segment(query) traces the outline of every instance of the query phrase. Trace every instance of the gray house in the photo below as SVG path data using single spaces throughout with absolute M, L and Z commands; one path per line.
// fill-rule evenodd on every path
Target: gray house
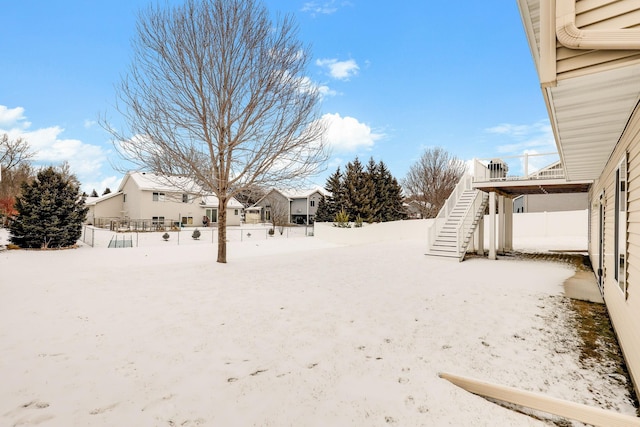
M 326 195 L 326 191 L 320 187 L 303 190 L 286 190 L 272 189 L 268 193 L 252 206 L 245 209 L 246 219 L 246 223 L 271 222 L 274 216 L 280 217 L 282 221 L 295 224 L 312 224 L 315 219 L 315 215 L 321 198 Z

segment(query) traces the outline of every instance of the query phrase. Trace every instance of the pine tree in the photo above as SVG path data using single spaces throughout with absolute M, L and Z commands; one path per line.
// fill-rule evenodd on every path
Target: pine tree
M 91 197 L 99 197 L 98 194 L 94 188 L 91 194 Z
M 364 191 L 369 194 L 369 217 L 364 217 L 367 222 L 378 222 L 382 221 L 381 214 L 384 208 L 384 193 L 381 189 L 381 179 L 378 166 L 372 156 L 367 164 L 366 181 Z
M 364 218 L 368 215 L 369 211 L 366 206 L 369 193 L 365 189 L 365 174 L 362 164 L 357 157 L 354 161 L 347 164 L 345 170 L 343 185 L 344 204 L 343 208 L 348 215 L 350 219 L 354 219 L 359 215 Z
M 343 177 L 339 166 L 335 173 L 330 176 L 327 180 L 327 183 L 325 189 L 329 194 L 324 198 L 326 207 L 326 215 L 323 210 L 323 218 L 327 221 L 333 221 L 335 216 L 344 206 L 344 194 Z
M 111 193 L 111 191 L 109 187 L 107 187 L 102 194 L 103 196 Z
M 393 221 L 406 218 L 403 206 L 403 197 L 402 188 L 395 177 L 393 177 L 384 163 L 381 160 L 377 167 L 377 176 L 376 187 L 380 200 L 380 204 L 381 208 L 379 214 L 380 221 Z
M 66 247 L 74 245 L 81 235 L 82 223 L 86 216 L 88 209 L 84 205 L 84 200 L 80 195 L 79 188 L 73 179 L 66 178 L 51 166 L 39 172 L 36 178 L 32 183 L 23 185 L 22 194 L 16 201 L 15 209 L 18 213 L 16 218 L 10 225 L 9 230 L 11 234 L 10 241 L 23 248 L 39 248 Z
M 328 197 L 322 196 L 318 204 L 318 208 L 317 208 L 314 221 L 319 222 L 329 222 L 334 218 L 330 215 L 327 200 Z

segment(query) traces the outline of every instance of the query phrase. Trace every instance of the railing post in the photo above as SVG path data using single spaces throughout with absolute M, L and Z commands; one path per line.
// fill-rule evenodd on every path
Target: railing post
M 528 154 L 529 153 L 525 152 L 524 157 L 524 174 L 525 178 L 527 178 L 529 177 L 528 168 Z

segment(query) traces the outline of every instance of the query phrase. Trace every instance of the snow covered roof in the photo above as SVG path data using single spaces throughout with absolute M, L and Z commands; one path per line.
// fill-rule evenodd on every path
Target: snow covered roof
M 117 192 L 113 192 L 97 197 L 86 197 L 85 200 L 85 205 L 90 206 L 94 205 L 105 200 L 107 200 L 113 197 L 117 196 L 121 194 L 118 190 Z
M 202 205 L 205 207 L 219 207 L 219 200 L 216 196 L 212 195 L 206 195 L 202 197 Z M 232 198 L 228 201 L 227 208 L 238 209 L 242 209 L 244 208 L 242 204 L 234 198 Z
M 327 196 L 327 191 L 323 188 L 319 186 L 309 189 L 283 189 L 285 190 L 275 189 L 288 198 L 293 199 L 304 198 L 308 197 L 317 192 L 321 194 Z
M 129 179 L 133 179 L 139 189 L 150 191 L 186 191 L 194 193 L 203 193 L 202 188 L 189 177 L 175 176 L 163 176 L 147 172 L 129 171 L 124 177 L 117 191 L 122 191 L 127 180 Z

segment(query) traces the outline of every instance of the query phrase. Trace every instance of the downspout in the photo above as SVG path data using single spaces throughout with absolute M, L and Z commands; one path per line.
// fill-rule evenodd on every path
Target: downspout
M 556 33 L 558 41 L 563 45 L 572 49 L 583 49 L 588 50 L 592 49 L 615 50 L 636 50 L 640 49 L 640 30 L 636 29 L 589 30 L 583 30 L 578 28 L 576 24 L 576 0 L 556 0 Z

